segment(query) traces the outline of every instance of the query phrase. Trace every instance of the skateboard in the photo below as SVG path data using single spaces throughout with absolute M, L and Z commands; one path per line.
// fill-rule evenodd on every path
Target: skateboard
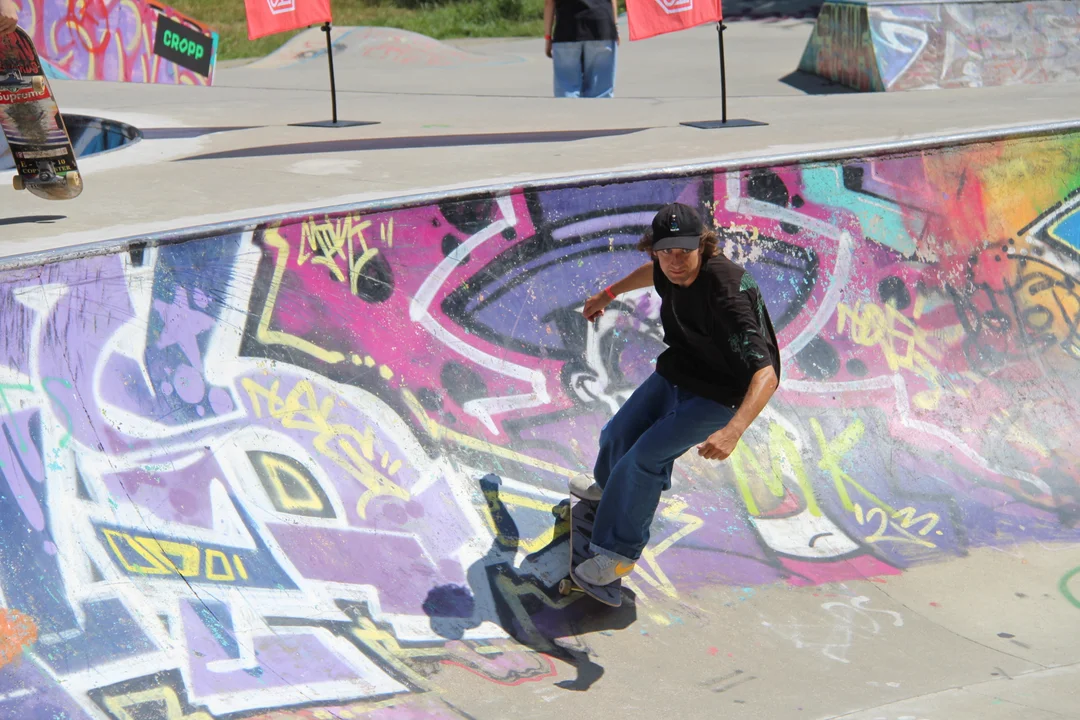
M 565 520 L 569 518 L 570 524 L 570 561 L 569 565 L 571 573 L 579 564 L 594 556 L 589 548 L 591 541 L 593 524 L 598 502 L 576 498 L 571 494 L 569 505 L 562 505 L 559 509 L 560 517 Z M 567 596 L 574 592 L 582 592 L 604 604 L 618 608 L 622 602 L 622 580 L 618 579 L 610 585 L 598 586 L 578 581 L 572 574 L 560 581 L 558 588 L 560 595 Z
M 12 183 L 16 190 L 26 189 L 38 197 L 56 200 L 73 199 L 82 192 L 82 182 L 69 136 L 32 41 L 22 29 L 17 30 L 0 38 L 0 124 L 6 137 L 17 171 Z

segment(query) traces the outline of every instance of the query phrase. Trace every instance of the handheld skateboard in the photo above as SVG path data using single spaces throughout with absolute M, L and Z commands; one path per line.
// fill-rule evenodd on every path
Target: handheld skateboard
M 570 525 L 570 574 L 559 583 L 559 593 L 565 596 L 575 592 L 583 592 L 598 601 L 613 607 L 619 607 L 622 602 L 622 579 L 617 579 L 614 583 L 604 586 L 598 586 L 580 581 L 571 574 L 579 565 L 595 555 L 590 549 L 592 530 L 598 503 L 594 501 L 581 499 L 571 495 L 569 505 L 563 505 L 559 507 L 560 516 L 565 520 L 569 515 Z
M 57 200 L 76 198 L 82 192 L 82 182 L 69 136 L 32 41 L 22 29 L 17 30 L 0 38 L 0 123 L 10 148 L 17 172 L 12 184 L 16 190 L 26 189 L 38 197 Z

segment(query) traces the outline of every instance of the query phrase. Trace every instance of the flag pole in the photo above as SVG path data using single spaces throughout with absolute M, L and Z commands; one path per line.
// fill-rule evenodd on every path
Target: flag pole
M 332 121 L 321 121 L 291 124 L 295 126 L 314 127 L 352 127 L 365 125 L 378 124 L 377 121 L 339 121 L 338 116 L 336 96 L 336 85 L 333 58 L 333 47 L 331 33 L 331 21 L 325 21 L 321 29 L 325 32 L 330 83 L 332 114 Z
M 717 22 L 718 42 L 719 48 L 720 70 L 722 101 L 722 124 L 727 124 L 727 100 L 726 77 L 724 42 L 724 31 L 726 27 L 721 20 Z
M 716 23 L 718 42 L 720 65 L 721 95 L 721 120 L 685 121 L 679 124 L 702 129 L 715 129 L 759 126 L 768 125 L 764 122 L 746 119 L 734 119 L 729 121 L 727 109 L 726 67 L 724 38 L 724 31 L 727 27 L 720 18 Z
M 322 28 L 325 33 L 327 50 L 331 94 L 332 114 L 332 123 L 336 126 L 338 122 L 336 96 L 336 89 L 331 32 L 331 25 L 329 21 L 323 24 Z M 722 54 L 722 34 L 721 36 L 721 56 Z

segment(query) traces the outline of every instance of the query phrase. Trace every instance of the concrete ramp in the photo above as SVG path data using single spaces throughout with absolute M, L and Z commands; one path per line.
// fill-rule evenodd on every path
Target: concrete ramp
M 1035 0 L 1031 1 L 989 0 L 944 2 L 848 0 L 824 3 L 798 69 L 862 91 L 887 91 L 1080 81 L 1080 3 L 1075 0 Z
M 335 66 L 339 70 L 356 65 L 387 63 L 412 67 L 448 68 L 461 66 L 502 64 L 522 62 L 522 58 L 514 56 L 493 56 L 470 52 L 421 34 L 395 28 L 366 26 L 354 27 L 332 27 L 331 32 Z M 290 68 L 317 58 L 325 64 L 326 48 L 325 32 L 318 28 L 311 28 L 298 34 L 272 53 L 243 67 L 254 69 L 273 69 Z
M 10 260 L 0 274 L 0 717 L 38 720 L 638 717 L 1028 719 L 1074 718 L 1080 671 L 1080 455 L 1080 129 L 1073 127 L 800 157 L 515 186 L 300 213 Z M 594 325 L 578 314 L 584 298 L 643 262 L 633 245 L 659 205 L 677 199 L 712 212 L 725 252 L 753 272 L 766 297 L 784 351 L 781 392 L 725 463 L 682 457 L 619 611 L 555 590 L 568 567 L 567 527 L 555 518 L 568 476 L 592 466 L 598 430 L 650 371 L 663 342 L 652 290 L 624 296 Z

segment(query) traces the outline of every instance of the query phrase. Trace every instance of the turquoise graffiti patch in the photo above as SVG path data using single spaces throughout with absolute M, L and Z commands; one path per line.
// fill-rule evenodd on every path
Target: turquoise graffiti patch
M 863 236 L 907 256 L 914 255 L 917 245 L 905 225 L 902 211 L 898 205 L 887 200 L 854 192 L 844 187 L 841 168 L 835 167 L 809 168 L 803 172 L 804 198 L 819 205 L 849 210 L 859 219 Z

